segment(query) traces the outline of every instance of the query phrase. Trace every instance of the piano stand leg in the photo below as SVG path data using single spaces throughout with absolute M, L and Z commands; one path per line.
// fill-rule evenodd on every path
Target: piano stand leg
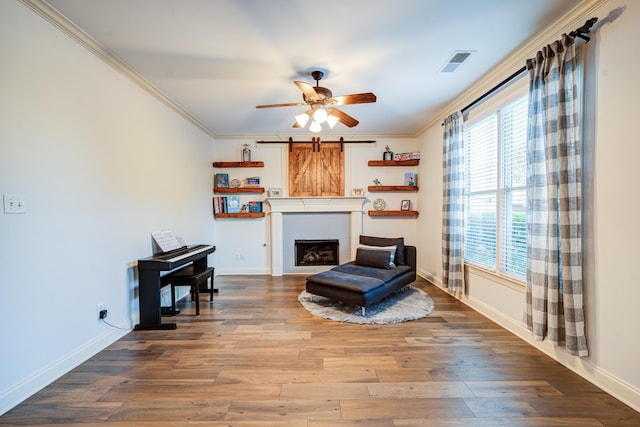
M 143 330 L 173 330 L 177 328 L 177 325 L 174 323 L 163 323 L 159 324 L 153 324 L 147 325 L 139 324 L 135 325 L 134 330 L 140 331 Z

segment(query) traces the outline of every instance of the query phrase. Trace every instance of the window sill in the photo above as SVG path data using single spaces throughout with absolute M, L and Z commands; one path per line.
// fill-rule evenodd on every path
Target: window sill
M 526 289 L 525 286 L 525 281 L 514 278 L 507 276 L 497 274 L 496 272 L 476 265 L 469 264 L 465 264 L 465 271 L 466 275 L 472 273 L 492 281 L 500 285 L 508 287 L 519 292 L 524 293 Z

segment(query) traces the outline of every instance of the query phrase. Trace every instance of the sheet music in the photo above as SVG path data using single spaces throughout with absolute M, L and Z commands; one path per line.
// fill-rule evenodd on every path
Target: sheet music
M 155 231 L 151 233 L 155 243 L 159 248 L 161 252 L 166 252 L 177 249 L 181 248 L 183 246 L 170 230 L 164 230 L 162 231 Z

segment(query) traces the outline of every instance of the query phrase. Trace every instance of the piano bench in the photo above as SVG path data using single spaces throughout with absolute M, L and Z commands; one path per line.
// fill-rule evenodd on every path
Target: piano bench
M 190 266 L 164 276 L 161 279 L 161 286 L 171 285 L 172 309 L 172 313 L 176 312 L 175 286 L 190 286 L 191 290 L 191 296 L 196 305 L 196 315 L 200 315 L 199 293 L 200 287 L 203 283 L 206 287 L 207 279 L 211 279 L 211 288 L 206 290 L 210 295 L 210 302 L 213 302 L 214 284 L 214 267 L 208 267 L 204 269 L 194 269 L 194 266 Z

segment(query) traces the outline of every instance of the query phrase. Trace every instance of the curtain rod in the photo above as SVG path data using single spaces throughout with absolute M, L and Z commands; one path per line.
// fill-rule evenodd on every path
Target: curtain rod
M 526 66 L 524 66 L 518 70 L 496 85 L 465 107 L 460 110 L 463 114 L 470 109 L 495 92 L 526 71 Z M 594 17 L 586 21 L 584 25 L 569 33 L 572 38 L 579 37 L 587 42 L 591 39 L 587 34 L 589 33 L 593 25 L 597 22 L 598 18 Z

